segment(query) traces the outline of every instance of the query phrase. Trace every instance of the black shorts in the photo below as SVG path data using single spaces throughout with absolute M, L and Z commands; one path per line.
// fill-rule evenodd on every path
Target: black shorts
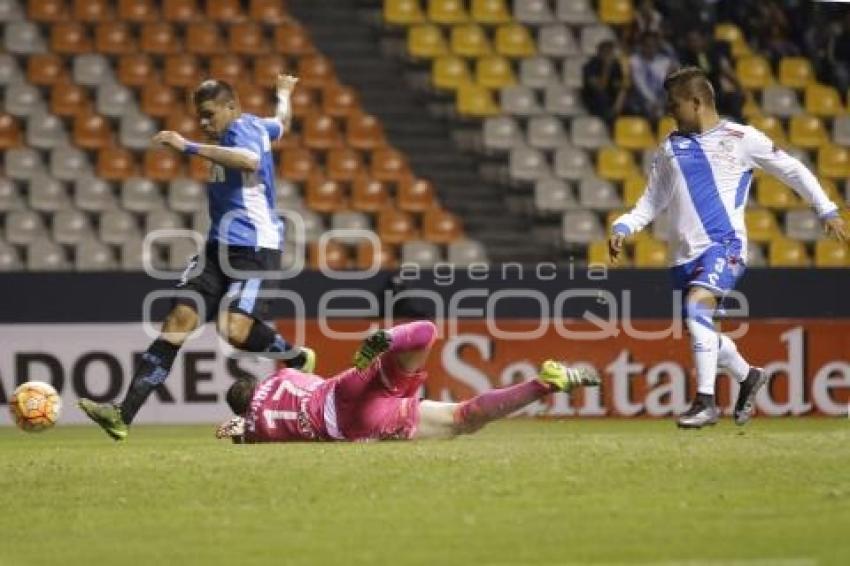
M 179 291 L 190 291 L 194 293 L 179 293 L 174 300 L 174 305 L 183 304 L 199 310 L 198 300 L 203 303 L 204 312 L 206 322 L 214 320 L 221 309 L 247 314 L 262 319 L 268 311 L 269 302 L 274 298 L 262 298 L 259 291 L 279 289 L 279 281 L 275 276 L 281 269 L 281 250 L 236 246 L 228 246 L 215 242 L 208 242 L 204 251 L 204 268 L 198 275 L 189 279 L 191 272 L 196 269 L 201 257 L 195 256 L 191 259 L 180 281 L 176 286 Z M 223 266 L 221 254 L 228 259 Z

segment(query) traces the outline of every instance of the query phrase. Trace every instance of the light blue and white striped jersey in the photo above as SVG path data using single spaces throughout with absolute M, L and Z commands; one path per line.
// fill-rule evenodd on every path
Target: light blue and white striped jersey
M 746 261 L 747 241 L 744 212 L 754 168 L 763 169 L 791 187 L 811 204 L 822 218 L 837 214 L 837 205 L 831 202 L 810 170 L 798 160 L 777 147 L 767 136 L 755 128 L 723 120 L 712 129 L 700 134 L 672 133 L 661 145 L 651 168 L 645 192 L 631 211 L 615 220 L 613 231 L 630 234 L 645 228 L 663 209 L 668 209 L 670 221 L 668 238 L 672 265 L 681 265 L 698 257 L 713 245 L 727 245 L 731 253 Z
M 275 119 L 263 119 L 250 114 L 243 114 L 232 122 L 222 136 L 220 146 L 238 148 L 256 154 L 260 160 L 257 172 L 250 172 L 235 168 L 227 168 L 217 164 L 212 164 L 207 185 L 211 225 L 208 238 L 230 245 L 260 248 L 281 249 L 283 241 L 283 223 L 276 213 L 275 170 L 270 141 L 279 139 L 284 131 L 281 123 Z

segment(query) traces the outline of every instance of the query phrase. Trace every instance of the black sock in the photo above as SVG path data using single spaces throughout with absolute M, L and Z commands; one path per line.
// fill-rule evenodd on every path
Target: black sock
M 272 356 L 278 358 L 283 358 L 285 363 L 288 367 L 298 369 L 302 367 L 306 361 L 306 354 L 299 348 L 288 343 L 287 341 L 261 321 L 255 320 L 242 347 L 246 351 L 256 353 L 285 354 L 285 356 Z
M 714 407 L 715 403 L 714 395 L 707 394 L 701 393 L 697 393 L 697 402 L 699 403 L 704 407 Z
M 130 386 L 120 407 L 122 419 L 126 424 L 130 424 L 138 411 L 155 388 L 165 381 L 180 347 L 162 339 L 156 339 L 142 356 L 139 364 L 136 368 Z

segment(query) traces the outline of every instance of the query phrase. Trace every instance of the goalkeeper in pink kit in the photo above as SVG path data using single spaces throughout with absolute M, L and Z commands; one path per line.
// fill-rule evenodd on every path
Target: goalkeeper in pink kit
M 528 404 L 559 391 L 567 392 L 584 385 L 599 385 L 599 377 L 586 369 L 572 368 L 551 360 L 543 363 L 537 378 L 505 388 L 489 391 L 463 402 L 453 403 L 420 400 L 417 393 L 428 376 L 423 368 L 436 336 L 436 327 L 429 321 L 417 321 L 377 332 L 365 340 L 355 355 L 353 367 L 330 379 L 326 379 L 290 368 L 283 368 L 264 381 L 239 380 L 227 391 L 227 403 L 237 416 L 219 426 L 216 436 L 250 443 L 306 441 L 353 441 L 432 438 L 448 438 L 477 431 L 489 422 L 506 416 Z

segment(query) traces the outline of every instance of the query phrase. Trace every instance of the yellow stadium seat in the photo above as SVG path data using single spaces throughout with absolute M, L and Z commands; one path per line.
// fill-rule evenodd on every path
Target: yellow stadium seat
M 618 181 L 624 180 L 638 172 L 633 153 L 620 147 L 607 146 L 600 149 L 597 155 L 597 173 L 601 178 Z
M 770 242 L 769 249 L 769 263 L 771 267 L 806 267 L 810 265 L 810 259 L 803 243 L 795 240 L 782 237 L 779 237 Z
M 620 147 L 631 150 L 641 150 L 654 147 L 656 145 L 656 141 L 653 135 L 650 123 L 645 118 L 636 116 L 625 116 L 617 118 L 615 123 L 614 134 L 616 144 Z
M 845 147 L 829 144 L 819 148 L 817 154 L 817 167 L 818 175 L 828 178 L 845 178 L 850 175 L 850 150 Z
M 758 205 L 763 207 L 782 210 L 799 207 L 803 204 L 801 199 L 792 190 L 777 179 L 769 175 L 765 175 L 759 179 L 756 188 L 756 198 Z
M 536 44 L 529 31 L 525 26 L 518 24 L 508 24 L 497 27 L 495 43 L 496 52 L 502 55 L 513 58 L 524 58 L 533 56 L 536 52 Z
M 630 263 L 626 249 L 624 249 L 616 266 L 610 260 L 607 240 L 603 240 L 594 242 L 588 245 L 587 252 L 587 264 L 604 265 L 610 267 L 621 267 L 628 266 Z
M 454 54 L 459 56 L 473 58 L 488 55 L 492 52 L 490 42 L 483 27 L 473 24 L 468 25 L 454 26 L 451 31 L 451 49 Z
M 512 17 L 505 0 L 472 0 L 471 15 L 473 21 L 486 25 L 499 25 L 512 22 Z
M 750 55 L 751 51 L 740 29 L 734 24 L 725 23 L 716 25 L 714 36 L 715 40 L 727 42 L 730 44 L 733 57 L 736 58 Z
M 623 25 L 631 23 L 634 18 L 634 8 L 631 0 L 600 0 L 599 5 L 599 18 L 604 23 L 612 25 Z
M 766 134 L 773 142 L 779 146 L 786 146 L 788 142 L 782 121 L 775 117 L 771 116 L 757 116 L 749 119 L 748 122 L 754 127 Z
M 750 120 L 756 117 L 762 116 L 763 114 L 762 110 L 756 98 L 750 93 L 746 91 L 744 104 L 742 108 L 742 114 L 746 120 Z
M 781 85 L 792 88 L 799 89 L 805 88 L 807 85 L 815 80 L 814 70 L 809 59 L 804 57 L 783 57 L 780 62 L 779 67 L 779 80 Z
M 791 117 L 789 131 L 789 140 L 792 145 L 805 149 L 815 149 L 821 146 L 829 143 L 829 138 L 827 133 L 820 118 L 811 115 L 803 114 L 799 114 Z
M 828 85 L 818 84 L 810 84 L 805 88 L 804 103 L 806 112 L 821 117 L 834 117 L 844 112 L 840 95 L 834 87 Z
M 444 36 L 440 27 L 433 25 L 428 24 L 409 27 L 407 39 L 408 53 L 411 57 L 419 59 L 431 59 L 448 54 L 449 50 Z
M 837 186 L 835 181 L 832 179 L 823 177 L 819 177 L 818 181 L 830 200 L 836 203 L 840 203 L 844 201 L 844 199 L 840 193 Z
M 492 89 L 498 89 L 516 84 L 516 79 L 510 62 L 507 58 L 499 56 L 489 56 L 480 58 L 476 61 L 476 83 L 484 87 Z
M 635 267 L 643 267 L 647 268 L 656 267 L 667 267 L 669 264 L 668 246 L 664 243 L 652 238 L 646 238 L 648 239 L 638 240 L 635 245 L 634 259 Z
M 466 117 L 480 118 L 498 115 L 501 111 L 500 106 L 494 101 L 492 93 L 489 89 L 473 84 L 466 84 L 460 86 L 457 91 L 456 106 L 459 114 Z
M 384 22 L 388 24 L 400 26 L 407 26 L 426 22 L 420 6 L 419 0 L 384 0 L 383 12 Z
M 450 55 L 439 57 L 434 59 L 432 65 L 432 78 L 434 86 L 439 89 L 450 90 L 456 90 L 460 85 L 472 82 L 468 66 L 465 60 L 459 57 Z
M 469 19 L 463 0 L 428 0 L 428 19 L 432 22 L 444 25 L 453 25 L 466 23 Z
M 645 191 L 647 180 L 642 174 L 635 174 L 625 178 L 623 186 L 623 196 L 624 204 L 629 207 L 633 207 Z
M 672 117 L 668 116 L 664 116 L 658 121 L 657 132 L 657 137 L 659 141 L 665 140 L 672 132 L 676 130 L 676 122 Z
M 768 242 L 781 234 L 775 216 L 770 210 L 764 209 L 752 209 L 745 212 L 745 221 L 748 233 L 749 239 L 755 242 Z
M 850 267 L 850 249 L 847 245 L 832 239 L 823 239 L 816 242 L 815 247 L 815 265 L 818 267 Z
M 739 58 L 736 62 L 736 73 L 743 87 L 749 89 L 760 90 L 773 83 L 773 77 L 770 63 L 764 58 L 760 56 L 748 56 Z

